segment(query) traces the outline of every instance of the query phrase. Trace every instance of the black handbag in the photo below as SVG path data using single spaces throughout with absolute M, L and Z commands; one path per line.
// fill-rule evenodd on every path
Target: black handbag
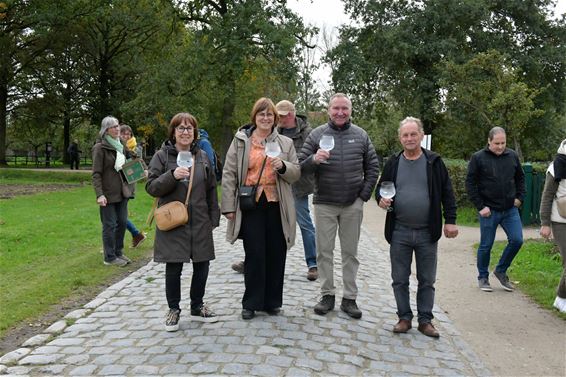
M 259 184 L 265 165 L 267 158 L 266 156 L 263 161 L 260 173 L 257 181 L 255 185 L 249 186 L 243 185 L 239 187 L 239 203 L 241 211 L 246 211 L 253 210 L 257 208 L 257 203 L 255 198 L 256 196 L 257 188 Z

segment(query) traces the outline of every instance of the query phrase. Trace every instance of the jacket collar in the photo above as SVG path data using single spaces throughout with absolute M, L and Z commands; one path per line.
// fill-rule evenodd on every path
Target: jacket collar
M 439 156 L 438 154 L 434 152 L 421 147 L 421 150 L 426 159 L 430 162 L 434 162 Z M 402 153 L 403 155 L 404 150 L 400 150 L 396 155 L 396 158 L 401 158 Z
M 328 122 L 328 126 L 333 129 L 339 131 L 344 131 L 350 128 L 351 124 L 351 120 L 348 120 L 343 126 L 339 127 L 337 126 L 331 121 Z

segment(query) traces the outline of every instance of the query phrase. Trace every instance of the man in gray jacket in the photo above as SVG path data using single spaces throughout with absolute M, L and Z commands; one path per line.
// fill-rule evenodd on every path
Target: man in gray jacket
M 299 157 L 301 164 L 302 174 L 315 174 L 315 189 L 313 201 L 315 209 L 317 262 L 321 285 L 322 300 L 314 307 L 315 314 L 324 315 L 335 308 L 335 291 L 333 269 L 333 255 L 336 233 L 338 229 L 341 247 L 342 263 L 343 296 L 340 308 L 352 318 L 361 318 L 362 314 L 356 303 L 357 293 L 356 279 L 359 263 L 357 256 L 358 245 L 363 214 L 363 203 L 369 200 L 378 178 L 378 160 L 373 146 L 366 131 L 350 122 L 352 107 L 350 99 L 344 94 L 338 93 L 330 98 L 328 112 L 331 121 L 318 127 L 312 131 L 304 144 Z M 332 149 L 320 144 L 322 135 L 331 136 L 334 141 Z
M 314 178 L 312 174 L 302 174 L 300 180 L 294 183 L 292 187 L 295 201 L 295 206 L 297 218 L 297 222 L 301 230 L 303 242 L 306 263 L 308 268 L 307 279 L 313 281 L 318 278 L 318 274 L 316 256 L 316 250 L 315 229 L 311 217 L 309 209 L 309 194 L 313 194 L 314 184 Z M 312 130 L 308 124 L 305 116 L 296 115 L 294 104 L 287 100 L 282 100 L 275 105 L 279 115 L 278 133 L 292 139 L 297 153 L 299 153 L 305 141 Z

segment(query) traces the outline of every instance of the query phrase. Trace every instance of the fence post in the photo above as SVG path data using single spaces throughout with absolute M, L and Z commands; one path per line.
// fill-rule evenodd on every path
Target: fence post
M 533 198 L 533 169 L 531 163 L 526 163 L 522 165 L 525 176 L 525 188 L 526 192 L 524 200 L 522 204 L 521 211 L 521 219 L 523 225 L 528 225 L 532 223 L 531 214 L 532 214 Z

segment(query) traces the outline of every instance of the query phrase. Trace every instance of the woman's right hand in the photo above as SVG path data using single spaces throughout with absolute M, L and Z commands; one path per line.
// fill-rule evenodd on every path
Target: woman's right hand
M 235 218 L 235 212 L 231 212 L 223 214 L 228 220 L 234 220 Z
M 540 230 L 539 232 L 541 236 L 547 239 L 549 239 L 551 235 L 551 228 L 548 226 L 541 226 Z
M 174 170 L 173 174 L 176 180 L 180 180 L 186 178 L 188 179 L 190 176 L 190 168 L 184 167 L 178 167 Z
M 97 202 L 99 206 L 104 207 L 107 205 L 107 200 L 105 196 L 103 195 L 102 195 L 97 198 Z

